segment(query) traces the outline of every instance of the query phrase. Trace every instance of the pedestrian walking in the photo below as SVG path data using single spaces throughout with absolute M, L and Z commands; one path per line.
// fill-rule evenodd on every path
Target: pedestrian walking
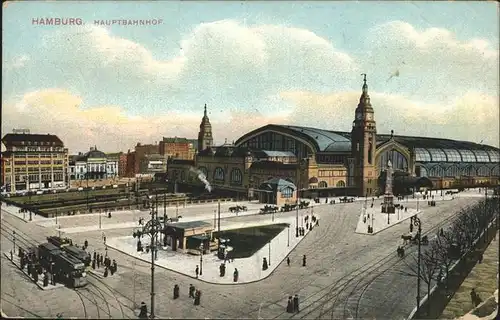
M 287 313 L 293 313 L 294 311 L 293 299 L 292 296 L 289 296 L 288 298 L 286 310 Z
M 481 264 L 483 259 L 483 255 L 482 252 L 479 256 L 478 262 L 480 263 L 478 264 Z
M 286 262 L 287 260 L 287 266 L 290 266 L 290 259 L 288 256 Z
M 195 287 L 191 284 L 189 286 L 189 298 L 194 298 Z
M 199 267 L 197 264 L 195 270 L 196 278 L 198 278 L 199 274 Z
M 141 302 L 139 317 L 141 319 L 147 319 L 148 317 L 147 311 L 147 307 L 145 303 L 146 302 Z
M 174 285 L 173 294 L 173 299 L 175 299 L 179 298 L 179 292 L 180 290 L 178 285 L 176 284 Z
M 299 311 L 299 301 L 298 296 L 296 293 L 295 296 L 293 298 L 293 311 L 294 313 L 298 313 Z
M 306 265 L 306 255 L 303 255 L 302 264 L 303 267 L 307 266 Z

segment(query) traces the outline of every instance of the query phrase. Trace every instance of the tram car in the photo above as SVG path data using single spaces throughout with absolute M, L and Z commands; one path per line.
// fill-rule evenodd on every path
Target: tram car
M 71 239 L 67 238 L 63 238 L 55 236 L 49 236 L 48 238 L 47 236 L 47 241 L 52 244 L 60 248 L 64 246 L 71 245 L 72 245 L 72 243 Z
M 80 260 L 84 263 L 86 267 L 89 267 L 91 263 L 91 256 L 88 252 L 81 248 L 77 247 L 72 244 L 72 240 L 68 238 L 63 238 L 55 236 L 51 236 L 46 238 L 49 242 L 68 254 Z
M 59 276 L 59 280 L 70 287 L 76 288 L 85 286 L 88 282 L 85 270 L 85 265 L 82 261 L 75 257 L 70 255 L 51 243 L 45 243 L 38 246 L 38 255 L 41 265 L 46 269 Z
M 69 255 L 74 257 L 78 259 L 82 262 L 83 262 L 86 267 L 89 267 L 91 263 L 91 256 L 88 252 L 81 248 L 71 245 L 65 245 L 67 246 L 62 246 L 61 249 Z

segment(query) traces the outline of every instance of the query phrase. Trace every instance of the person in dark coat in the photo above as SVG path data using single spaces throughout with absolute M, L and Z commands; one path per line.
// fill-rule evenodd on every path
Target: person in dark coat
M 238 281 L 239 273 L 236 267 L 233 274 L 233 282 L 237 282 Z
M 139 317 L 141 319 L 147 319 L 148 317 L 147 311 L 147 307 L 145 303 L 146 302 L 141 302 Z
M 262 270 L 264 271 L 268 269 L 268 265 L 266 257 L 263 258 Z
M 312 231 L 313 227 L 312 223 L 309 227 L 309 231 Z
M 194 298 L 195 287 L 191 284 L 189 286 L 189 298 Z
M 194 301 L 194 305 L 200 305 L 201 299 L 201 292 L 200 290 L 196 290 L 195 295 Z
M 34 270 L 33 275 L 33 279 L 35 283 L 38 282 L 39 276 L 38 278 L 38 274 L 34 269 L 33 272 Z
M 199 267 L 197 264 L 195 270 L 196 278 L 198 278 L 199 274 Z
M 117 273 L 117 264 L 115 259 L 113 259 L 112 267 L 115 273 L 116 271 Z
M 100 264 L 103 265 L 104 259 L 104 258 L 102 254 L 100 254 Z
M 294 312 L 297 313 L 298 313 L 300 309 L 299 308 L 299 299 L 298 294 L 295 294 L 294 298 L 293 296 L 293 302 Z
M 97 268 L 100 268 L 101 263 L 100 256 L 101 255 L 97 255 Z
M 180 290 L 178 285 L 176 285 L 178 284 L 174 285 L 173 294 L 173 299 L 175 299 L 179 298 L 179 292 Z
M 95 270 L 96 266 L 96 260 L 94 260 L 96 259 L 92 260 L 91 267 L 93 267 L 91 268 Z
M 46 271 L 44 274 L 43 283 L 43 287 L 47 287 L 49 283 L 48 273 Z
M 303 255 L 302 263 L 302 267 L 303 265 L 305 268 L 306 264 L 306 255 Z
M 108 269 L 109 268 L 105 267 L 104 272 L 104 277 L 107 277 L 108 275 Z
M 290 266 L 290 259 L 288 256 L 286 262 L 287 260 L 287 266 Z
M 292 296 L 289 296 L 288 298 L 286 310 L 287 313 L 292 313 L 294 312 L 294 308 L 293 303 Z
M 84 248 L 86 249 L 88 246 L 88 242 L 86 239 L 84 242 Z
M 94 250 L 93 255 L 93 260 L 96 260 L 97 254 Z
M 220 277 L 224 277 L 225 275 L 225 267 L 224 263 L 221 263 L 220 268 L 219 266 L 220 271 L 219 269 L 220 273 Z

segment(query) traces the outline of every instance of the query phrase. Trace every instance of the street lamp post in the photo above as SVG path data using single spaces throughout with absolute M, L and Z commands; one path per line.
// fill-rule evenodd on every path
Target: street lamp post
M 16 232 L 17 231 L 13 230 L 13 241 L 14 253 L 16 250 Z
M 296 238 L 300 237 L 299 236 L 299 227 L 298 223 L 299 215 L 299 206 L 300 202 L 298 197 L 297 201 L 296 212 Z
M 271 239 L 269 242 L 269 247 L 268 260 L 268 264 L 270 267 L 271 263 Z
M 422 232 L 420 219 L 416 216 L 416 215 L 412 217 L 412 221 L 414 225 L 418 227 L 417 236 L 418 245 L 417 262 L 417 295 L 416 300 L 417 298 L 417 303 L 416 318 L 419 318 L 420 314 L 420 277 L 421 245 L 421 232 Z
M 287 243 L 287 247 L 291 246 L 290 245 L 290 224 L 288 224 L 288 234 Z
M 151 299 L 151 309 L 150 318 L 153 319 L 155 318 L 154 310 L 155 304 L 155 293 L 154 280 L 155 262 L 154 262 L 157 257 L 156 251 L 157 237 L 158 232 L 161 230 L 162 224 L 158 221 L 157 203 L 150 206 L 151 214 L 151 220 L 147 222 L 143 229 L 139 233 L 139 237 L 143 234 L 149 235 L 151 240 L 150 242 L 151 258 L 151 293 L 150 291 Z
M 199 274 L 200 276 L 203 275 L 203 254 L 204 246 L 203 241 L 200 245 L 200 272 Z

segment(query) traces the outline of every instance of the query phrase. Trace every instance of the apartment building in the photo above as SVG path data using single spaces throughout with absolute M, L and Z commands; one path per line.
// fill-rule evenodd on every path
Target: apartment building
M 27 129 L 22 133 L 10 133 L 5 135 L 2 139 L 6 151 L 2 153 L 2 189 L 7 192 L 13 193 L 33 190 L 65 188 L 68 184 L 68 149 L 64 148 L 64 144 L 56 135 L 46 134 L 30 134 Z
M 171 138 L 163 137 L 159 144 L 159 153 L 164 156 L 168 158 L 173 158 L 177 159 L 190 160 L 194 159 L 194 156 L 196 151 L 195 146 L 196 140 L 188 139 L 184 138 L 176 137 Z

